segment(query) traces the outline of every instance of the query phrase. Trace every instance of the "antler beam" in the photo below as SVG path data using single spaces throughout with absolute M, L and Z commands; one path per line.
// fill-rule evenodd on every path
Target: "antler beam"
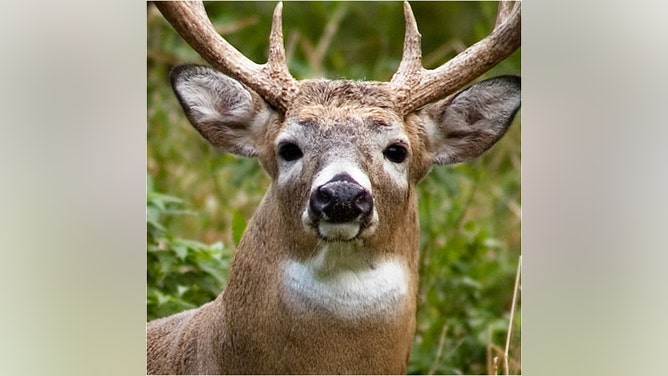
M 218 34 L 208 18 L 203 3 L 199 1 L 162 1 L 155 3 L 162 14 L 187 43 L 215 68 L 224 73 L 240 81 L 256 92 L 272 105 L 285 112 L 294 94 L 298 90 L 297 81 L 290 75 L 286 63 L 282 29 L 282 2 L 278 3 L 274 11 L 270 39 L 269 58 L 267 64 L 258 64 L 247 58 Z
M 406 26 L 406 30 L 402 60 L 390 83 L 395 89 L 397 97 L 396 101 L 404 114 L 410 113 L 424 105 L 453 93 L 503 60 L 519 48 L 521 41 L 521 1 L 500 1 L 499 5 L 495 27 L 490 35 L 473 45 L 446 63 L 433 70 L 427 70 L 422 66 L 421 47 L 421 39 L 411 7 L 407 1 L 403 3 Z

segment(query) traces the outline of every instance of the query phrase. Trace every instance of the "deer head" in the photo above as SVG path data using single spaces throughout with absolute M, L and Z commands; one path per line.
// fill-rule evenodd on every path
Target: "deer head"
M 228 320 L 228 329 L 273 321 L 270 317 L 253 322 L 238 318 L 244 312 L 273 311 L 274 318 L 286 314 L 283 322 L 299 322 L 305 327 L 313 326 L 303 341 L 316 341 L 296 355 L 309 359 L 309 353 L 331 367 L 297 367 L 307 360 L 296 360 L 283 367 L 256 366 L 252 371 L 363 372 L 383 371 L 404 372 L 414 326 L 418 241 L 415 186 L 433 166 L 472 160 L 490 148 L 505 132 L 520 107 L 520 77 L 506 76 L 485 80 L 462 90 L 463 86 L 511 54 L 520 45 L 520 2 L 501 2 L 494 32 L 437 69 L 427 70 L 421 64 L 420 35 L 409 3 L 403 3 L 406 28 L 402 61 L 390 82 L 369 82 L 317 79 L 297 81 L 291 76 L 286 65 L 281 22 L 282 3 L 278 3 L 273 16 L 268 63 L 260 65 L 248 60 L 215 32 L 200 2 L 157 2 L 158 8 L 185 40 L 213 66 L 181 65 L 171 72 L 171 84 L 190 122 L 212 145 L 241 156 L 258 158 L 273 183 L 240 242 L 227 291 L 220 298 L 240 314 Z M 371 334 L 356 332 L 355 344 L 383 343 L 369 363 L 371 368 L 348 368 L 345 355 L 313 355 L 314 343 L 327 345 L 326 339 L 351 345 L 330 332 L 317 337 L 323 326 L 338 322 L 361 325 Z M 240 333 L 236 343 L 274 341 L 281 329 L 268 324 L 266 331 L 274 334 L 250 338 Z M 276 294 L 254 293 L 252 287 L 260 282 L 277 288 Z M 245 308 L 238 302 L 251 300 L 253 295 L 259 302 Z M 245 362 L 230 355 L 223 363 L 238 364 Z M 371 329 L 381 325 L 388 329 L 377 337 Z M 270 360 L 279 363 L 289 357 L 283 353 Z M 399 367 L 379 368 L 381 364 L 395 364 L 398 356 Z M 242 366 L 226 369 L 238 372 Z M 260 266 L 259 259 L 271 261 Z
M 396 227 L 388 221 L 394 211 L 404 212 L 409 190 L 425 175 L 433 164 L 452 164 L 475 158 L 492 146 L 505 132 L 520 105 L 520 78 L 502 77 L 481 82 L 451 97 L 447 96 L 509 55 L 519 46 L 519 3 L 502 2 L 496 27 L 492 34 L 437 69 L 427 70 L 421 66 L 420 36 L 410 5 L 404 2 L 406 26 L 403 57 L 398 70 L 389 83 L 319 80 L 296 81 L 289 73 L 285 60 L 281 22 L 282 3 L 278 4 L 274 12 L 268 63 L 261 65 L 251 62 L 214 32 L 202 5 L 178 2 L 157 4 L 163 13 L 191 45 L 218 70 L 202 66 L 180 66 L 173 70 L 170 80 L 191 123 L 212 144 L 229 152 L 248 157 L 257 157 L 272 179 L 272 189 L 279 195 L 284 217 L 295 233 L 305 237 L 315 235 L 324 240 L 346 240 L 371 236 L 378 228 L 393 232 Z M 377 200 L 387 201 L 388 205 L 378 205 Z

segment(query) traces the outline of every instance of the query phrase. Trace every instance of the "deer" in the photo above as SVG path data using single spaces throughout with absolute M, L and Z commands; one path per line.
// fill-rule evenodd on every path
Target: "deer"
M 436 69 L 425 69 L 422 63 L 421 36 L 409 2 L 402 3 L 406 27 L 402 57 L 397 70 L 389 82 L 318 79 L 296 80 L 288 70 L 282 32 L 282 1 L 276 5 L 270 30 L 268 62 L 260 65 L 247 58 L 215 31 L 201 2 L 155 2 L 156 6 L 181 37 L 211 65 L 177 65 L 170 73 L 171 85 L 189 122 L 212 146 L 243 157 L 257 158 L 271 181 L 266 193 L 249 222 L 235 252 L 226 288 L 216 299 L 197 308 L 147 322 L 147 374 L 406 374 L 415 329 L 418 284 L 419 238 L 416 186 L 434 166 L 471 161 L 492 147 L 505 133 L 521 105 L 521 84 L 519 76 L 500 76 L 469 84 L 520 47 L 521 2 L 499 2 L 495 26 L 491 33 Z

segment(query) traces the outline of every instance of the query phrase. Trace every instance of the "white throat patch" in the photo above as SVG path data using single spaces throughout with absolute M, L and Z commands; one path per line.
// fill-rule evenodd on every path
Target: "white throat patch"
M 286 293 L 286 303 L 292 308 L 302 313 L 325 311 L 342 319 L 353 320 L 379 315 L 390 316 L 401 310 L 403 300 L 408 291 L 408 276 L 405 265 L 395 260 L 390 260 L 373 263 L 368 260 L 368 254 L 362 250 L 355 249 L 355 242 L 325 243 L 315 257 L 304 262 L 287 261 L 284 265 L 283 281 Z

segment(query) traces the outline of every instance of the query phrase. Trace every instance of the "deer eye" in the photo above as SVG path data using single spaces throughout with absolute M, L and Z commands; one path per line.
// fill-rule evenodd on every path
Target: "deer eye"
M 386 148 L 383 152 L 385 158 L 392 162 L 397 163 L 402 163 L 406 159 L 408 152 L 405 146 L 400 144 L 392 144 Z
M 300 159 L 303 155 L 302 150 L 294 143 L 287 142 L 279 145 L 278 155 L 284 160 L 289 162 L 294 161 Z

